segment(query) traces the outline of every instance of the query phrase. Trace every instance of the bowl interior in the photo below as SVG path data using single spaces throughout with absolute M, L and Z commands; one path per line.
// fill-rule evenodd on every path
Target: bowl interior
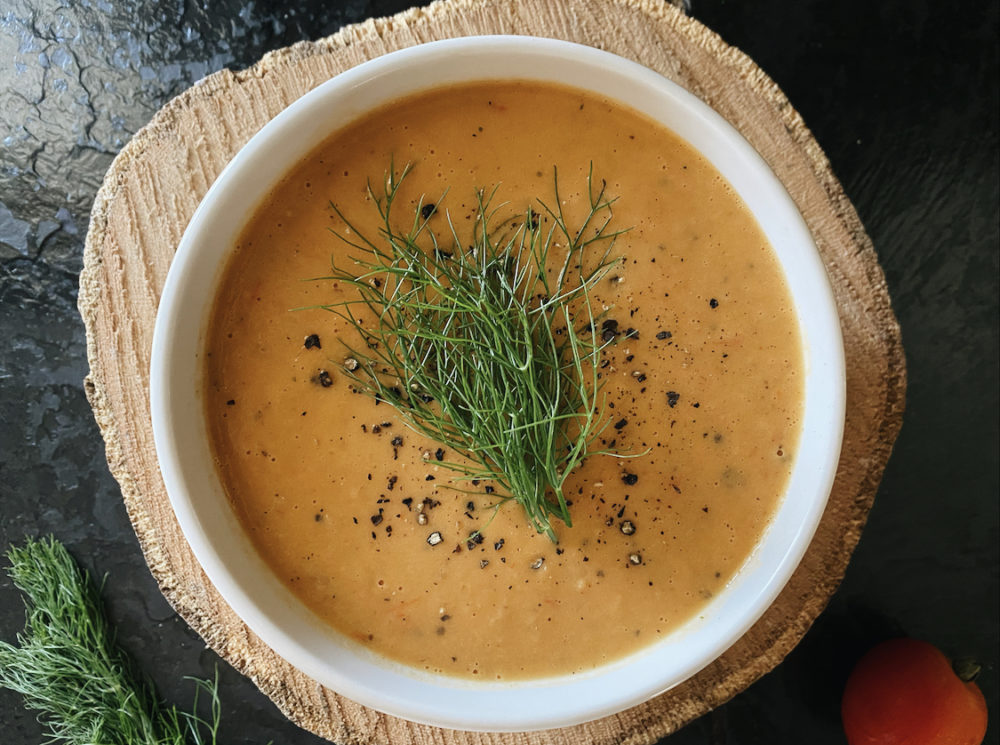
M 284 659 L 319 682 L 363 704 L 388 713 L 432 725 L 469 730 L 514 731 L 572 725 L 623 710 L 680 683 L 726 651 L 770 605 L 802 557 L 825 507 L 838 461 L 844 414 L 844 363 L 838 316 L 829 283 L 809 231 L 785 190 L 757 153 L 719 116 L 693 96 L 648 69 L 598 50 L 562 42 L 521 37 L 476 37 L 422 45 L 367 62 L 322 85 L 293 104 L 259 132 L 221 174 L 195 214 L 177 252 L 164 289 L 154 335 L 151 374 L 151 402 L 155 443 L 166 487 L 184 534 L 213 584 L 247 625 Z M 592 673 L 517 683 L 472 682 L 418 672 L 381 659 L 339 636 L 302 605 L 262 562 L 231 511 L 212 462 L 199 392 L 202 336 L 216 285 L 230 248 L 248 216 L 284 172 L 340 126 L 380 105 L 428 86 L 496 78 L 548 81 L 586 89 L 634 108 L 671 129 L 711 161 L 753 212 L 783 266 L 800 322 L 805 358 L 805 402 L 800 448 L 784 499 L 757 549 L 729 585 L 699 615 L 662 642 Z

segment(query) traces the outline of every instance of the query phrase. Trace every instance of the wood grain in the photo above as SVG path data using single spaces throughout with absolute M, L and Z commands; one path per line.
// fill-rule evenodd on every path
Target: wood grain
M 86 325 L 91 372 L 84 385 L 106 443 L 107 455 L 147 561 L 166 598 L 211 647 L 251 679 L 297 724 L 338 743 L 440 744 L 444 745 L 573 743 L 635 745 L 651 743 L 728 700 L 777 665 L 807 631 L 840 582 L 865 521 L 903 416 L 905 371 L 900 333 L 873 247 L 819 146 L 780 90 L 747 57 L 669 4 L 646 0 L 444 0 L 424 8 L 348 27 L 327 39 L 271 52 L 249 70 L 213 74 L 167 104 L 115 159 L 93 206 L 78 303 Z M 249 631 L 208 582 L 181 534 L 163 487 L 154 450 L 149 413 L 148 374 L 154 317 L 165 276 L 178 242 L 201 197 L 232 156 L 268 120 L 314 86 L 363 61 L 394 50 L 437 39 L 497 33 L 552 37 L 595 46 L 641 63 L 689 89 L 729 120 L 767 160 L 803 213 L 828 269 L 840 310 L 848 367 L 845 443 L 833 492 L 815 539 L 791 581 L 760 621 L 719 659 L 686 683 L 629 711 L 580 726 L 541 733 L 487 734 L 435 729 L 376 713 L 324 688 L 288 665 Z

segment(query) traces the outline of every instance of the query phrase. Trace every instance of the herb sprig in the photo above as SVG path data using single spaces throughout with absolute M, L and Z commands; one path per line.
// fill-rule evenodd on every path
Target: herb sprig
M 568 226 L 556 176 L 553 208 L 541 201 L 521 215 L 501 219 L 503 205 L 493 206 L 497 191 L 477 193 L 474 235 L 470 246 L 460 238 L 449 214 L 445 213 L 448 231 L 440 237 L 428 224 L 440 204 L 418 204 L 408 229 L 399 230 L 392 211 L 401 185 L 410 172 L 409 165 L 398 173 L 391 168 L 380 195 L 368 188 L 381 220 L 378 241 L 365 237 L 335 205 L 331 206 L 349 229 L 336 235 L 359 252 L 346 261 L 334 259 L 330 279 L 355 289 L 355 296 L 323 307 L 345 319 L 360 335 L 365 347 L 348 351 L 358 363 L 349 374 L 361 390 L 394 406 L 412 428 L 466 457 L 472 463 L 445 462 L 465 480 L 492 479 L 505 493 L 499 501 L 516 500 L 535 529 L 557 541 L 552 518 L 572 524 L 564 486 L 571 471 L 596 450 L 595 445 L 607 423 L 598 364 L 604 345 L 594 331 L 598 318 L 591 292 L 618 259 L 611 254 L 619 232 L 610 229 L 612 199 L 588 177 L 589 208 L 577 229 Z
M 22 693 L 27 707 L 39 711 L 38 720 L 49 729 L 50 741 L 82 745 L 201 745 L 216 742 L 221 710 L 215 681 L 192 679 L 196 687 L 193 708 L 197 713 L 199 692 L 210 697 L 210 720 L 161 703 L 151 683 L 137 674 L 127 655 L 117 644 L 105 616 L 97 587 L 75 562 L 63 545 L 52 538 L 37 541 L 29 539 L 23 547 L 9 550 L 9 576 L 25 597 L 26 617 L 25 630 L 16 636 L 17 646 L 0 640 L 0 686 Z

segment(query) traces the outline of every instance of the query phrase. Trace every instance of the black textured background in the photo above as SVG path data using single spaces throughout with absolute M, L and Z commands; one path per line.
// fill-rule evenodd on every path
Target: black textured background
M 667 739 L 668 744 L 844 743 L 838 716 L 840 690 L 854 659 L 880 637 L 903 633 L 932 640 L 951 654 L 975 654 L 987 665 L 980 681 L 994 717 L 998 714 L 998 2 L 814 0 L 694 0 L 691 14 L 750 55 L 780 85 L 814 132 L 874 240 L 903 330 L 910 377 L 905 423 L 864 535 L 840 590 L 803 642 L 778 669 L 729 703 Z M 166 0 L 0 0 L 0 550 L 30 535 L 53 533 L 95 572 L 111 574 L 104 594 L 122 641 L 154 678 L 167 699 L 187 706 L 193 690 L 183 675 L 211 676 L 218 666 L 224 705 L 222 742 L 315 745 L 321 741 L 288 723 L 266 698 L 212 653 L 163 600 L 144 563 L 103 454 L 103 445 L 81 387 L 87 368 L 83 327 L 76 310 L 77 278 L 92 199 L 116 151 L 171 97 L 219 67 L 244 68 L 272 48 L 333 33 L 343 24 L 403 10 L 408 0 Z M 11 745 L 43 742 L 41 729 L 12 693 L 0 690 L 0 740 Z M 19 598 L 4 576 L 0 581 L 0 638 L 11 639 L 23 620 Z M 986 741 L 998 740 L 995 720 Z

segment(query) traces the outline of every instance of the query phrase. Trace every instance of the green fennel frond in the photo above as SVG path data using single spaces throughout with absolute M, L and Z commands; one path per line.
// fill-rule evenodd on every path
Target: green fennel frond
M 25 629 L 16 636 L 16 644 L 0 641 L 0 686 L 21 693 L 27 708 L 38 711 L 38 721 L 48 729 L 49 742 L 79 745 L 203 745 L 215 742 L 221 713 L 216 681 L 192 679 L 196 687 L 193 714 L 162 703 L 150 682 L 138 674 L 124 651 L 118 646 L 105 615 L 98 589 L 63 546 L 52 537 L 28 542 L 9 551 L 9 577 L 24 596 L 26 612 Z M 210 719 L 197 714 L 199 694 L 205 694 L 210 700 Z
M 354 249 L 351 256 L 334 260 L 330 279 L 355 290 L 350 298 L 322 307 L 338 315 L 359 333 L 363 344 L 347 350 L 357 365 L 348 372 L 360 390 L 394 406 L 410 427 L 464 456 L 466 460 L 443 463 L 467 481 L 490 478 L 501 488 L 500 501 L 517 501 L 535 529 L 556 540 L 553 518 L 572 525 L 564 485 L 570 473 L 587 457 L 598 452 L 597 443 L 607 424 L 599 365 L 603 345 L 595 325 L 601 316 L 591 293 L 619 258 L 611 254 L 620 231 L 610 230 L 612 200 L 588 178 L 589 207 L 580 225 L 571 229 L 564 214 L 556 177 L 552 207 L 540 200 L 523 214 L 501 216 L 504 206 L 493 206 L 497 190 L 478 192 L 473 236 L 463 241 L 447 212 L 442 236 L 430 228 L 429 215 L 438 208 L 418 204 L 408 228 L 399 230 L 392 210 L 401 184 L 411 169 L 389 172 L 380 194 L 368 189 L 379 214 L 380 230 L 377 238 L 362 235 L 335 205 L 331 205 L 349 229 L 338 237 Z

